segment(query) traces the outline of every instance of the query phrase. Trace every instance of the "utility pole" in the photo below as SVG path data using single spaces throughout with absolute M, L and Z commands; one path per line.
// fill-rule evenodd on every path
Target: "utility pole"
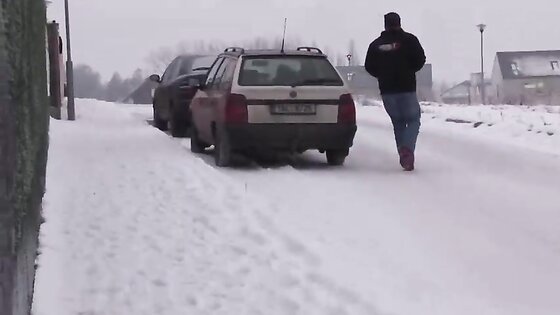
M 484 63 L 484 32 L 487 26 L 488 25 L 482 24 L 480 24 L 476 27 L 478 27 L 481 35 L 481 46 L 480 44 L 481 50 L 481 76 L 480 89 L 481 93 L 482 103 L 484 106 L 486 103 L 486 84 L 485 80 Z
M 72 121 L 76 119 L 75 114 L 74 84 L 73 61 L 72 62 L 71 47 L 70 32 L 70 28 L 69 7 L 68 0 L 65 0 L 65 16 L 66 28 L 67 50 L 67 62 L 66 66 L 67 82 L 67 88 L 68 110 L 68 119 Z

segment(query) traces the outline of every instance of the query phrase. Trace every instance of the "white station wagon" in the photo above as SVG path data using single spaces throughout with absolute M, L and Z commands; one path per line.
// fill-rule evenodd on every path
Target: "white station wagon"
M 328 163 L 332 165 L 342 165 L 349 154 L 356 131 L 356 111 L 353 99 L 344 81 L 325 55 L 319 49 L 311 47 L 301 47 L 293 51 L 267 50 L 245 50 L 241 48 L 228 48 L 218 57 L 191 103 L 193 126 L 191 141 L 191 151 L 199 153 L 214 144 L 216 164 L 220 166 L 228 166 L 231 162 L 231 155 L 235 152 L 247 154 L 260 151 L 301 153 L 313 149 L 326 153 Z

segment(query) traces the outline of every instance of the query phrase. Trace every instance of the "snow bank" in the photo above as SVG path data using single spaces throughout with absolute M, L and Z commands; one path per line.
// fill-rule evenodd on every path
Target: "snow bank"
M 452 105 L 433 103 L 422 103 L 423 115 L 423 128 L 433 129 L 448 132 L 459 132 L 466 135 L 471 135 L 493 141 L 495 140 L 547 153 L 560 154 L 560 106 L 528 106 L 502 105 L 482 106 Z M 383 102 L 373 101 L 368 102 L 374 106 L 361 106 L 364 102 L 358 102 L 358 113 L 361 119 L 378 119 L 380 115 L 386 115 L 381 108 Z
M 140 118 L 148 117 L 149 107 L 131 107 L 93 101 L 78 101 L 78 118 L 77 122 L 51 121 L 51 144 L 44 212 L 46 220 L 41 232 L 41 247 L 34 305 L 34 315 L 167 314 L 318 314 L 379 314 L 377 310 L 357 294 L 340 286 L 318 271 L 321 261 L 301 243 L 277 228 L 269 217 L 276 209 L 265 201 L 247 191 L 247 186 L 233 180 L 191 154 L 164 134 L 149 126 Z

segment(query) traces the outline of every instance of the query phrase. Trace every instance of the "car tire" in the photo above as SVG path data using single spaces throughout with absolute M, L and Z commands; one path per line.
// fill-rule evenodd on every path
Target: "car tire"
M 196 154 L 203 153 L 204 151 L 208 146 L 208 145 L 202 142 L 199 138 L 198 133 L 194 127 L 192 128 L 191 137 L 191 152 L 196 153 Z
M 341 150 L 327 150 L 326 153 L 328 164 L 332 166 L 341 166 L 344 164 L 347 157 L 349 153 L 349 149 L 345 149 Z
M 186 114 L 181 110 L 172 105 L 171 103 L 170 107 L 170 111 L 171 115 L 169 124 L 171 133 L 172 136 L 178 138 L 183 138 L 187 137 L 188 133 L 188 126 Z
M 154 126 L 158 129 L 162 131 L 167 131 L 168 129 L 168 122 L 164 120 L 159 116 L 158 111 L 157 111 L 154 106 L 153 112 L 153 116 Z
M 215 148 L 214 152 L 215 162 L 216 166 L 221 167 L 227 167 L 231 165 L 231 161 L 232 151 L 230 142 L 227 134 L 217 132 L 215 139 Z

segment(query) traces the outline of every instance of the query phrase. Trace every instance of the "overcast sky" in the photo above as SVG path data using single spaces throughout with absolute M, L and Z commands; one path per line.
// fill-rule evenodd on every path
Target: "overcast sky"
M 250 39 L 257 36 L 277 37 L 281 35 L 284 16 L 289 19 L 288 37 L 296 37 L 345 53 L 350 39 L 355 39 L 362 60 L 370 42 L 382 31 L 384 14 L 390 11 L 396 11 L 402 15 L 404 29 L 417 35 L 425 47 L 429 62 L 433 63 L 435 80 L 461 81 L 468 78 L 469 73 L 479 71 L 479 35 L 475 25 L 483 22 L 489 25 L 486 34 L 486 48 L 487 68 L 491 67 L 496 51 L 560 49 L 560 1 L 556 0 L 470 0 L 466 1 L 444 0 L 397 0 L 385 1 L 363 0 L 70 0 L 73 54 L 75 63 L 87 63 L 99 71 L 107 80 L 115 70 L 128 77 L 135 68 L 147 68 L 146 58 L 150 52 L 164 46 L 174 46 L 180 41 L 201 39 L 230 41 Z M 64 21 L 64 9 L 63 0 L 53 0 L 47 12 L 50 20 Z

